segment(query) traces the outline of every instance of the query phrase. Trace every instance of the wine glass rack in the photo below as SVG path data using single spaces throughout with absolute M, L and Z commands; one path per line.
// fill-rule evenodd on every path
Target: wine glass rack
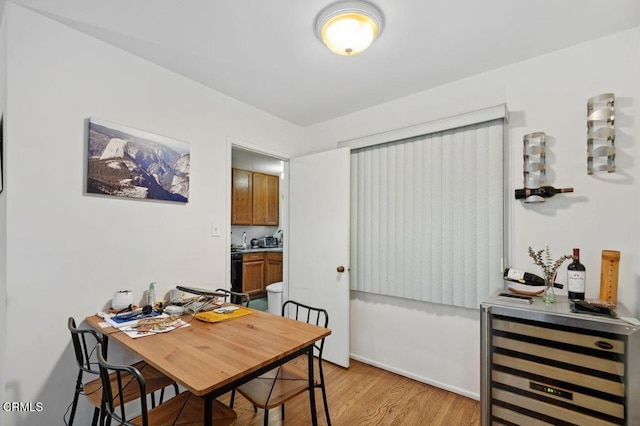
M 590 98 L 587 103 L 587 171 L 589 175 L 599 172 L 606 172 L 610 173 L 615 172 L 615 112 L 614 108 L 615 98 L 614 94 L 610 93 L 606 93 Z

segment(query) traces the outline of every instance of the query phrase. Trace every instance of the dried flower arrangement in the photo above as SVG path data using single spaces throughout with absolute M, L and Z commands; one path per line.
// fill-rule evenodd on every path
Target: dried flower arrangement
M 528 249 L 529 256 L 533 259 L 535 264 L 539 266 L 543 269 L 544 275 L 547 280 L 551 281 L 555 280 L 558 268 L 563 264 L 566 260 L 573 259 L 573 255 L 564 255 L 557 259 L 558 260 L 553 261 L 548 247 L 547 245 L 545 249 L 534 252 L 530 246 Z

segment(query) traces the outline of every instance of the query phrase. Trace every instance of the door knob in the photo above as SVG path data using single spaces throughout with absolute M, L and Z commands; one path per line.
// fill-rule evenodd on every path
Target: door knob
M 344 266 L 340 266 L 338 267 L 337 268 L 337 272 L 342 273 L 346 270 L 345 269 Z

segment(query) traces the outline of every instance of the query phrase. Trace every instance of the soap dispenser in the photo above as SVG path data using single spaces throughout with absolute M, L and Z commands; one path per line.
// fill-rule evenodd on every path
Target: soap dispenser
M 150 283 L 147 295 L 147 305 L 149 305 L 153 308 L 154 307 L 156 298 L 155 297 L 155 282 L 151 282 L 153 283 Z

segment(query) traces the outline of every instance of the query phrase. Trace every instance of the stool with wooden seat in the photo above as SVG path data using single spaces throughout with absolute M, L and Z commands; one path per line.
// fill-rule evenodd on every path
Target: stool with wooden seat
M 96 426 L 103 402 L 103 386 L 100 376 L 100 371 L 96 362 L 92 355 L 100 347 L 103 352 L 101 356 L 106 356 L 107 348 L 101 336 L 94 330 L 77 328 L 74 318 L 70 317 L 68 321 L 68 328 L 71 333 L 78 370 L 75 392 L 68 425 L 72 426 L 74 419 L 80 393 L 84 394 L 89 402 L 95 407 L 92 421 L 92 425 Z M 140 361 L 132 365 L 144 376 L 146 383 L 146 393 L 151 395 L 151 402 L 155 407 L 155 392 L 161 390 L 160 402 L 161 404 L 164 396 L 164 389 L 168 386 L 173 386 L 175 395 L 178 395 L 178 388 L 175 382 L 144 361 Z M 123 386 L 122 400 L 126 403 L 138 399 L 140 396 L 136 386 Z M 83 383 L 84 373 L 97 376 L 94 380 Z M 110 379 L 110 388 L 115 389 L 118 385 L 114 375 Z M 132 378 L 128 377 L 125 384 L 130 383 Z
M 157 406 L 148 410 L 145 396 L 147 392 L 146 381 L 142 374 L 135 367 L 127 365 L 116 365 L 108 363 L 102 355 L 101 344 L 98 344 L 98 349 L 97 357 L 104 389 L 106 418 L 108 423 L 113 419 L 118 425 L 153 426 L 185 425 L 194 426 L 204 424 L 204 399 L 185 391 Z M 234 410 L 214 399 L 212 403 L 212 424 L 216 426 L 226 426 L 235 424 L 237 416 Z M 140 402 L 140 414 L 128 420 L 123 396 L 126 392 L 136 392 Z M 114 390 L 109 386 L 113 376 L 118 385 Z M 128 380 L 132 385 L 126 386 Z M 123 386 L 130 388 L 125 390 Z
M 306 391 L 314 392 L 317 387 L 321 389 L 324 405 L 327 424 L 331 425 L 326 393 L 322 362 L 324 338 L 314 344 L 314 351 L 317 355 L 318 368 L 313 370 L 319 373 L 314 379 L 314 386 L 310 390 L 308 373 L 294 365 L 295 360 L 284 364 L 240 386 L 232 391 L 230 406 L 233 407 L 236 391 L 252 403 L 256 412 L 258 407 L 264 409 L 264 426 L 268 425 L 269 410 L 275 407 L 281 406 L 282 420 L 285 416 L 285 402 Z M 328 327 L 328 315 L 326 310 L 309 306 L 290 300 L 283 304 L 281 315 L 323 327 Z

